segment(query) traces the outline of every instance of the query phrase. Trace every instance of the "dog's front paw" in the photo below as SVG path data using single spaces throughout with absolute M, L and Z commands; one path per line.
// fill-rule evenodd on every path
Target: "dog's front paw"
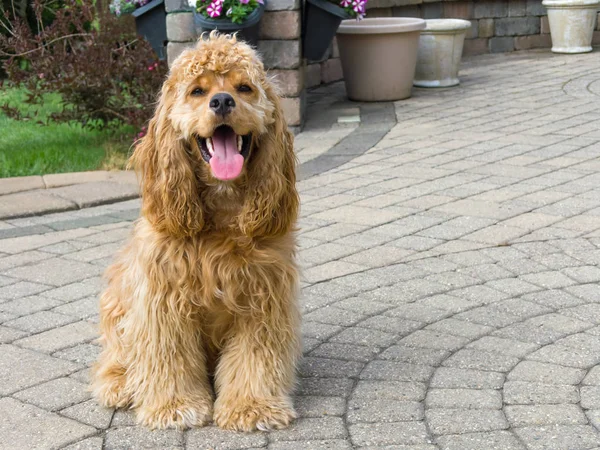
M 226 429 L 240 431 L 250 431 L 257 430 L 267 431 L 277 429 L 281 429 L 287 427 L 297 416 L 291 405 L 290 401 L 275 399 L 245 399 L 234 401 L 216 401 L 214 418 L 215 424 L 221 428 Z
M 212 419 L 212 399 L 208 399 L 204 397 L 196 397 L 194 398 L 185 398 L 171 401 L 166 404 L 158 406 L 143 405 L 138 408 L 136 412 L 138 423 L 153 429 L 163 429 L 167 428 L 184 429 L 203 426 L 209 423 Z
M 110 377 L 105 375 L 101 376 L 97 375 L 94 380 L 92 386 L 93 395 L 97 400 L 100 405 L 110 408 L 123 408 L 129 405 L 131 400 L 130 396 L 126 394 L 125 387 L 125 378 L 123 375 Z

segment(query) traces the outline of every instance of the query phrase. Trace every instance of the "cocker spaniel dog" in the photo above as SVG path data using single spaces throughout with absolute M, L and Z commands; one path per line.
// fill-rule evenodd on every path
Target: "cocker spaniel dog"
M 300 346 L 294 231 L 299 201 L 295 185 L 295 161 L 292 136 L 288 131 L 278 97 L 254 49 L 232 36 L 213 34 L 177 58 L 162 89 L 160 100 L 145 137 L 135 149 L 132 160 L 142 179 L 142 212 L 129 242 L 107 272 L 108 286 L 100 300 L 101 354 L 93 372 L 93 394 L 103 406 L 134 408 L 139 422 L 153 428 L 202 426 L 213 420 L 220 428 L 245 431 L 277 429 L 287 426 L 295 417 L 291 396 Z

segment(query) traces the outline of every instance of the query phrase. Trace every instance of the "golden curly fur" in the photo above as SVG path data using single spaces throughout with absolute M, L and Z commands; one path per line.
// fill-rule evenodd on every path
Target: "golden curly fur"
M 94 369 L 92 389 L 99 402 L 107 407 L 134 407 L 139 422 L 152 428 L 203 426 L 212 420 L 221 428 L 247 431 L 286 427 L 295 416 L 290 396 L 295 380 L 295 366 L 300 353 L 299 314 L 296 301 L 297 279 L 294 230 L 298 207 L 292 135 L 288 131 L 277 96 L 254 49 L 232 37 L 213 34 L 182 54 L 173 64 L 146 134 L 131 158 L 142 179 L 142 217 L 135 223 L 132 238 L 107 272 L 108 286 L 100 299 L 100 325 L 103 350 Z M 239 136 L 249 136 L 249 151 L 240 174 L 231 181 L 218 180 L 202 153 L 201 143 L 225 123 Z M 209 102 L 215 92 L 232 95 L 237 106 L 224 117 L 212 111 Z

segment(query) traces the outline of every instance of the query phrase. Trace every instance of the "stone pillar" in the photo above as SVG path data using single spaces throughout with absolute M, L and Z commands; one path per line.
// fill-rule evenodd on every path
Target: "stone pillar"
M 300 129 L 304 120 L 305 102 L 304 63 L 302 58 L 301 45 L 301 30 L 302 26 L 301 13 L 301 5 L 299 0 L 266 0 L 266 11 L 261 20 L 258 48 L 270 76 L 272 76 L 279 87 L 282 98 L 282 105 L 288 125 L 295 130 Z
M 197 36 L 194 24 L 192 8 L 188 4 L 187 0 L 165 0 L 167 36 L 168 41 L 167 48 L 167 59 L 169 66 L 185 48 L 193 46 L 197 38 Z

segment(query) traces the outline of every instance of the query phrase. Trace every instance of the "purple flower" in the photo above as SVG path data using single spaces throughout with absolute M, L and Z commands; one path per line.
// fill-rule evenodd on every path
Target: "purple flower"
M 249 2 L 249 0 L 239 0 L 240 2 L 240 3 L 244 4 L 248 4 Z
M 207 11 L 207 12 L 211 18 L 219 17 L 221 13 L 222 9 L 221 5 L 216 3 L 215 1 L 208 6 Z
M 352 3 L 353 10 L 358 13 L 361 14 L 365 12 L 365 6 L 366 2 L 363 0 L 354 0 Z
M 351 5 L 352 4 L 352 0 L 341 0 L 340 5 L 343 7 L 347 7 Z
M 264 5 L 264 1 L 262 0 L 257 0 L 259 4 Z

